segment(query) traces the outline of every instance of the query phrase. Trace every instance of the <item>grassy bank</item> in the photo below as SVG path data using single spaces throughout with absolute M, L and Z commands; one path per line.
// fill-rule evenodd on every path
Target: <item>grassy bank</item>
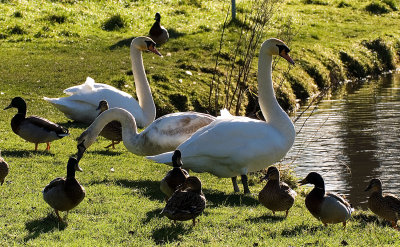
M 68 157 L 76 151 L 76 139 L 86 126 L 70 122 L 52 106 L 42 100 L 42 96 L 59 97 L 66 87 L 82 83 L 88 75 L 97 81 L 117 86 L 134 95 L 133 81 L 129 56 L 129 42 L 132 37 L 146 34 L 152 23 L 155 12 L 160 11 L 163 16 L 162 23 L 170 30 L 171 40 L 158 49 L 165 56 L 161 58 L 148 53 L 144 55 L 144 62 L 159 115 L 175 111 L 193 110 L 204 111 L 208 106 L 209 84 L 215 72 L 215 58 L 218 53 L 220 36 L 229 1 L 67 1 L 0 1 L 0 106 L 5 107 L 15 95 L 27 99 L 28 114 L 43 116 L 70 129 L 71 136 L 53 143 L 50 153 L 33 151 L 33 144 L 25 142 L 11 131 L 10 121 L 16 109 L 3 111 L 0 121 L 0 148 L 11 169 L 5 183 L 0 189 L 0 246 L 25 245 L 31 246 L 111 246 L 175 245 L 310 246 L 370 246 L 399 245 L 398 232 L 368 212 L 356 212 L 344 232 L 340 225 L 325 227 L 308 213 L 304 205 L 304 191 L 297 189 L 299 196 L 287 220 L 280 214 L 274 216 L 257 202 L 256 197 L 263 186 L 256 175 L 251 178 L 251 197 L 232 193 L 231 179 L 218 179 L 208 174 L 194 174 L 201 178 L 208 204 L 198 226 L 194 227 L 188 222 L 173 225 L 168 219 L 158 217 L 164 205 L 163 197 L 159 189 L 159 181 L 170 168 L 164 165 L 156 164 L 130 153 L 120 144 L 115 151 L 106 151 L 103 147 L 110 143 L 101 138 L 89 150 L 80 163 L 85 172 L 76 175 L 86 189 L 87 196 L 79 206 L 70 212 L 67 225 L 58 223 L 54 213 L 42 199 L 41 190 L 54 177 L 65 176 Z M 277 93 L 286 109 L 293 109 L 297 99 L 304 99 L 332 84 L 392 69 L 398 61 L 400 31 L 397 26 L 400 20 L 400 13 L 395 1 L 379 1 L 291 0 L 278 5 L 274 17 L 264 36 L 292 37 L 288 42 L 292 50 L 291 55 L 298 64 L 288 72 L 287 64 L 279 62 L 274 73 Z M 240 23 L 226 27 L 226 39 L 234 41 L 240 30 Z M 249 6 L 238 0 L 238 18 L 249 12 Z M 251 90 L 255 89 L 255 71 L 251 71 L 249 86 Z M 229 50 L 224 49 L 221 64 L 229 62 Z M 279 30 L 292 31 L 294 35 L 285 34 Z M 224 66 L 216 69 L 223 75 Z

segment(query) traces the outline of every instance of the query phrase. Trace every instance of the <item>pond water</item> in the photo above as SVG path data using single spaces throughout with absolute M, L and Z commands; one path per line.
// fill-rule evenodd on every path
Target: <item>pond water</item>
M 295 143 L 284 162 L 293 162 L 294 169 L 298 177 L 305 177 L 309 172 L 314 171 L 320 173 L 324 178 L 327 190 L 337 192 L 345 195 L 353 205 L 367 208 L 366 201 L 369 194 L 364 191 L 371 178 L 381 178 L 383 185 L 383 191 L 400 196 L 400 72 L 392 74 L 386 74 L 376 79 L 372 79 L 354 86 L 343 87 L 338 93 L 322 101 L 310 116 L 310 108 L 295 124 L 298 132 L 303 125 L 303 127 L 296 137 Z

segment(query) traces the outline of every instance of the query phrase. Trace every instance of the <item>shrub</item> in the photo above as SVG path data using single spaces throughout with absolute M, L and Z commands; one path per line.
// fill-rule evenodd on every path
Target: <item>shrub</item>
M 386 4 L 379 2 L 373 2 L 369 4 L 364 9 L 372 14 L 378 14 L 376 15 L 387 13 L 391 11 Z
M 374 40 L 369 42 L 365 41 L 363 43 L 364 46 L 373 51 L 376 52 L 378 59 L 381 61 L 383 70 L 391 70 L 395 69 L 395 65 L 394 58 L 393 54 L 389 46 L 387 46 L 383 40 L 379 38 L 379 39 Z
M 343 51 L 340 51 L 340 58 L 341 60 L 344 64 L 347 69 L 347 73 L 349 77 L 363 78 L 364 77 L 367 75 L 367 71 L 363 65 L 357 60 L 350 56 L 350 55 Z
M 116 15 L 112 16 L 103 23 L 102 29 L 108 31 L 112 31 L 120 29 L 124 27 L 125 27 L 125 22 L 123 18 L 118 14 L 119 15 Z

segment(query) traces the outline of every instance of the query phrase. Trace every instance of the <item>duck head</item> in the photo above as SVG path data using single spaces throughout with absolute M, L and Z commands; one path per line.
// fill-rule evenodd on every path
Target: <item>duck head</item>
M 279 180 L 280 176 L 279 171 L 275 166 L 271 166 L 267 169 L 267 173 L 266 174 L 261 180 Z
M 141 51 L 149 51 L 154 53 L 162 57 L 161 53 L 159 53 L 155 46 L 156 46 L 156 44 L 151 38 L 143 36 L 141 36 L 132 40 L 131 47 L 131 50 L 133 50 L 132 48 L 134 48 Z
M 374 178 L 375 179 L 371 179 L 368 186 L 365 190 L 365 191 L 378 192 L 382 190 L 382 184 L 380 179 Z
M 183 164 L 181 158 L 181 154 L 180 150 L 175 150 L 173 155 L 172 158 L 173 167 L 175 168 L 176 167 L 181 167 Z
M 26 111 L 26 103 L 24 99 L 20 97 L 14 97 L 11 102 L 9 106 L 5 107 L 4 110 L 11 108 L 17 108 L 18 110 L 18 112 L 25 113 Z
M 96 110 L 100 110 L 100 112 L 103 112 L 109 109 L 109 106 L 107 101 L 105 100 L 101 100 L 99 103 L 98 108 L 97 106 Z
M 198 178 L 194 176 L 189 176 L 189 178 L 188 176 L 183 184 L 182 184 L 180 189 L 183 190 L 189 190 L 195 192 L 202 193 L 202 184 L 199 178 Z
M 278 55 L 285 59 L 286 60 L 291 64 L 293 65 L 295 64 L 291 57 L 289 55 L 290 50 L 288 46 L 282 41 L 278 39 L 274 38 L 271 38 L 267 40 L 262 44 L 262 48 L 266 47 L 266 49 L 262 49 L 267 53 L 270 55 Z
M 155 15 L 155 19 L 153 20 L 157 20 L 155 21 L 160 22 L 161 16 L 159 12 L 158 11 Z
M 321 175 L 315 172 L 310 172 L 303 180 L 299 181 L 299 185 L 312 184 L 316 186 L 314 187 L 320 189 L 325 190 L 324 181 Z

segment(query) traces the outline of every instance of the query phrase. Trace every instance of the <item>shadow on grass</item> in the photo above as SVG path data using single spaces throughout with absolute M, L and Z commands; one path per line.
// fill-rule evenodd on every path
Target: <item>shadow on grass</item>
M 297 225 L 295 226 L 291 229 L 283 229 L 281 233 L 282 236 L 287 237 L 292 237 L 297 236 L 303 234 L 312 234 L 316 232 L 317 231 L 321 231 L 325 229 L 326 227 L 322 226 L 324 225 L 314 226 L 308 225 L 303 222 L 301 225 Z
M 208 203 L 207 202 L 207 207 L 216 207 L 221 205 L 230 206 L 256 206 L 260 203 L 256 199 L 250 196 L 242 194 L 227 194 L 223 192 L 214 190 L 203 190 L 203 194 L 204 193 Z
M 186 226 L 185 227 L 185 223 L 180 222 L 176 224 L 172 223 L 172 221 L 171 220 L 171 225 L 166 225 L 161 227 L 157 229 L 153 232 L 152 237 L 156 244 L 161 245 L 163 245 L 167 243 L 176 242 L 181 240 L 181 236 L 188 233 L 192 231 L 192 227 Z
M 40 155 L 51 156 L 55 156 L 55 154 L 44 150 L 40 150 L 36 151 L 32 150 L 31 151 L 27 150 L 3 150 L 2 149 L 1 154 L 5 156 L 16 157 L 31 157 L 34 155 Z
M 137 37 L 132 37 L 130 38 L 129 38 L 121 40 L 114 44 L 109 47 L 110 50 L 114 50 L 122 47 L 129 47 L 133 39 Z
M 170 39 L 174 39 L 185 36 L 187 34 L 177 31 L 177 30 L 172 28 L 168 28 L 169 38 Z
M 59 222 L 57 217 L 53 214 L 51 213 L 45 217 L 40 219 L 33 220 L 26 223 L 25 224 L 26 231 L 27 229 L 29 233 L 23 240 L 28 241 L 32 239 L 35 239 L 40 236 L 40 234 L 46 233 L 55 230 L 53 229 L 64 230 L 67 226 L 67 224 Z
M 100 184 L 105 184 L 114 183 L 119 186 L 136 190 L 139 190 L 144 196 L 149 198 L 151 200 L 164 201 L 164 196 L 162 192 L 160 190 L 160 184 L 158 181 L 144 180 L 136 180 L 138 181 L 124 179 L 120 179 L 113 181 L 107 180 L 109 179 L 105 179 L 101 181 L 94 181 L 90 183 L 91 185 Z
M 146 213 L 146 219 L 145 219 L 141 222 L 146 223 L 150 222 L 150 220 L 155 218 L 156 217 L 160 217 L 158 218 L 163 217 L 160 214 L 162 210 L 162 208 L 157 208 L 159 209 L 155 209 Z
M 103 150 L 87 151 L 84 153 L 88 153 L 97 155 L 114 156 L 118 156 L 124 153 L 121 151 L 115 151 L 112 149 L 105 149 Z
M 58 124 L 68 129 L 69 128 L 85 129 L 90 126 L 89 125 L 89 124 L 77 122 L 75 121 L 69 121 L 64 123 L 60 123 Z
M 353 215 L 352 218 L 359 222 L 364 228 L 367 224 L 371 223 L 384 227 L 391 227 L 391 223 L 390 222 L 385 220 L 380 220 L 377 216 L 368 214 L 358 213 L 360 214 Z
M 284 216 L 274 215 L 270 215 L 267 214 L 257 217 L 250 218 L 246 219 L 246 221 L 255 222 L 255 223 L 260 222 L 279 222 L 285 220 L 285 218 Z

